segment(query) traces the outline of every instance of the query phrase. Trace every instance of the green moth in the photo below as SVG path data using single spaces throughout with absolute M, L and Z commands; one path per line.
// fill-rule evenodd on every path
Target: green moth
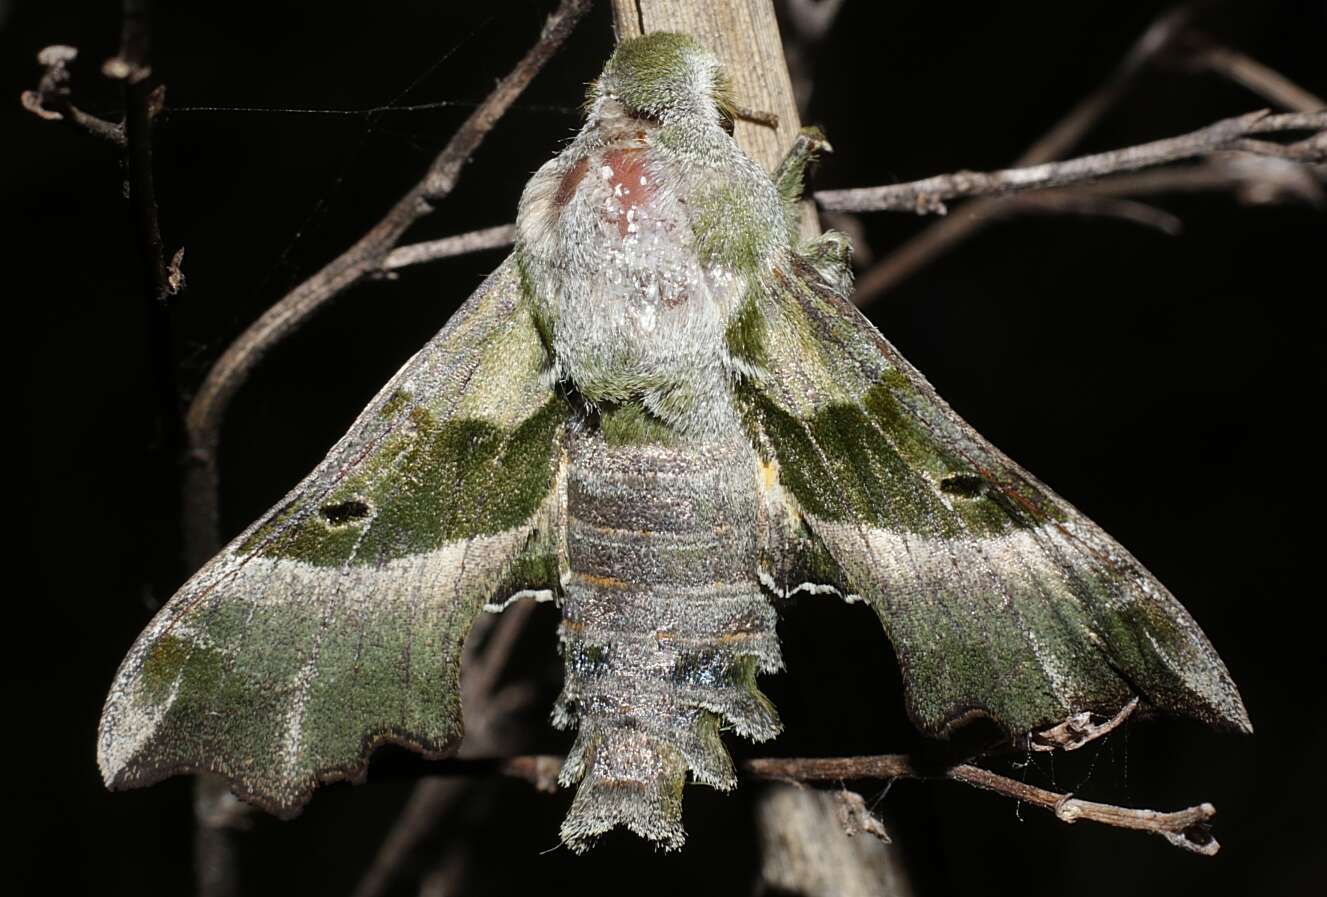
M 559 602 L 565 677 L 552 722 L 577 731 L 560 780 L 579 787 L 561 833 L 578 850 L 619 824 L 670 849 L 682 845 L 681 802 L 686 779 L 729 790 L 737 781 L 720 729 L 761 741 L 778 735 L 780 722 L 756 677 L 781 669 L 776 604 L 801 591 L 866 602 L 877 614 L 902 665 L 911 719 L 937 736 L 976 712 L 1032 746 L 1072 748 L 1133 702 L 1247 732 L 1251 726 L 1237 689 L 1204 634 L 1168 591 L 1107 534 L 975 433 L 849 302 L 848 242 L 837 234 L 799 241 L 796 209 L 804 168 L 818 141 L 808 132 L 771 177 L 733 143 L 725 78 L 715 58 L 688 36 L 659 32 L 620 44 L 589 93 L 587 121 L 577 137 L 530 179 L 519 205 L 516 248 L 438 335 L 399 371 L 313 473 L 187 582 L 136 641 L 115 678 L 100 726 L 98 759 L 108 787 L 138 787 L 184 771 L 225 775 L 238 795 L 284 817 L 295 814 L 321 782 L 362 777 L 372 750 L 388 741 L 440 758 L 462 738 L 458 680 L 462 643 L 476 616 L 524 596 Z

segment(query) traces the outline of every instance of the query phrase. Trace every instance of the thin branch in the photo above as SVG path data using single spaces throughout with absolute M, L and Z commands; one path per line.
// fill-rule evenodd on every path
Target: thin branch
M 1108 195 L 1093 195 L 1067 190 L 1047 190 L 1013 197 L 999 205 L 996 214 L 1010 216 L 1029 213 L 1060 216 L 1067 215 L 1086 217 L 1110 218 L 1156 230 L 1168 236 L 1175 236 L 1182 232 L 1183 224 L 1179 217 L 1162 209 L 1134 200 Z
M 1171 812 L 1129 808 L 1074 798 L 1071 794 L 1062 794 L 1033 786 L 971 765 L 962 765 L 947 771 L 946 778 L 1015 798 L 1052 812 L 1060 821 L 1070 824 L 1083 820 L 1159 835 L 1176 847 L 1205 856 L 1215 856 L 1221 847 L 1211 833 L 1210 824 L 1216 812 L 1212 804 L 1206 803 Z
M 156 302 L 163 303 L 175 292 L 167 262 L 160 226 L 152 158 L 153 150 L 152 134 L 153 122 L 163 103 L 164 89 L 153 84 L 150 56 L 150 25 L 147 0 L 124 0 L 120 52 L 104 64 L 102 73 L 123 83 L 125 111 L 123 127 L 126 146 L 127 174 L 130 200 L 134 210 L 142 259 Z
M 473 231 L 441 239 L 402 246 L 392 250 L 383 261 L 380 267 L 381 271 L 388 272 L 405 267 L 445 258 L 511 245 L 515 237 L 515 224 L 507 224 Z
M 1085 97 L 1045 134 L 1030 146 L 1014 163 L 1019 167 L 1039 164 L 1060 158 L 1081 140 L 1117 104 L 1155 60 L 1165 55 L 1187 31 L 1201 3 L 1187 3 L 1169 10 L 1158 17 L 1131 47 L 1129 51 L 1103 84 Z
M 803 116 L 807 114 L 814 87 L 814 73 L 820 50 L 843 6 L 843 0 L 776 0 L 776 7 L 782 20 L 781 33 L 784 53 L 799 113 Z
M 479 708 L 476 715 L 486 718 L 479 726 L 471 725 L 471 737 L 491 723 L 493 714 L 487 712 L 488 703 L 497 693 L 499 679 L 509 666 L 516 644 L 533 614 L 537 603 L 533 600 L 527 599 L 517 602 L 498 615 L 481 650 L 469 658 L 464 671 L 463 698 L 464 706 Z
M 1251 204 L 1265 204 L 1284 201 L 1300 201 L 1315 206 L 1322 206 L 1327 199 L 1320 181 L 1327 180 L 1327 166 L 1298 163 L 1275 157 L 1230 153 L 1215 155 L 1196 165 L 1141 171 L 1073 187 L 1072 194 L 1079 197 L 1151 196 L 1157 194 L 1231 191 L 1239 201 Z M 1049 190 L 1029 197 L 1054 195 L 1065 191 Z
M 1245 54 L 1227 46 L 1209 42 L 1199 36 L 1194 37 L 1205 45 L 1189 59 L 1191 66 L 1216 73 L 1242 86 L 1273 104 L 1294 111 L 1309 112 L 1327 109 L 1327 102 L 1273 69 Z
M 1163 13 L 1149 26 L 1103 83 L 1077 103 L 1066 115 L 1015 160 L 1015 166 L 1037 165 L 1060 158 L 1071 148 L 1124 97 L 1157 58 L 1167 52 L 1188 27 L 1194 15 L 1194 4 L 1186 4 Z M 869 269 L 857 281 L 853 301 L 860 306 L 866 305 L 983 228 L 990 220 L 996 199 L 982 199 L 969 204 L 963 215 L 949 217 L 932 225 L 900 246 Z
M 1055 187 L 1229 150 L 1297 158 L 1301 161 L 1318 162 L 1326 158 L 1315 138 L 1289 146 L 1248 139 L 1250 135 L 1280 132 L 1327 129 L 1327 112 L 1272 115 L 1266 109 L 1223 120 L 1182 136 L 1064 161 L 983 173 L 962 171 L 903 184 L 815 193 L 815 199 L 822 208 L 839 211 L 911 211 L 921 214 L 947 212 L 943 201 L 960 197 L 995 195 L 1049 187 Z
M 1169 813 L 1080 800 L 1071 794 L 1048 791 L 967 763 L 944 768 L 928 768 L 907 755 L 877 755 L 827 758 L 753 758 L 739 763 L 739 771 L 745 779 L 810 783 L 837 783 L 866 780 L 951 780 L 1010 797 L 1054 813 L 1058 820 L 1070 824 L 1084 820 L 1158 835 L 1177 847 L 1206 856 L 1216 855 L 1220 846 L 1210 832 L 1210 823 L 1216 810 L 1209 802 Z M 499 775 L 526 780 L 543 791 L 555 785 L 562 759 L 552 755 L 528 755 L 503 758 L 455 758 L 440 762 L 438 775 L 469 777 Z
M 542 67 L 552 57 L 590 6 L 590 0 L 563 0 L 546 21 L 537 42 L 459 128 L 420 181 L 389 210 L 384 218 L 347 250 L 275 304 L 234 341 L 212 367 L 189 409 L 186 419 L 192 464 L 185 526 L 196 530 L 190 541 L 202 549 L 191 561 L 199 565 L 213 553 L 217 544 L 216 457 L 221 422 L 234 395 L 266 353 L 339 294 L 372 273 L 379 272 L 401 236 L 452 190 L 466 161 Z
M 63 45 L 52 45 L 44 48 L 37 54 L 37 60 L 44 70 L 36 89 L 22 92 L 20 102 L 26 110 L 48 121 L 64 121 L 78 130 L 122 148 L 125 144 L 124 128 L 121 124 L 105 120 L 81 110 L 72 101 L 72 76 L 67 67 L 77 59 L 77 48 Z
M 812 44 L 821 42 L 827 35 L 844 5 L 843 0 L 783 0 L 780 5 L 799 40 Z

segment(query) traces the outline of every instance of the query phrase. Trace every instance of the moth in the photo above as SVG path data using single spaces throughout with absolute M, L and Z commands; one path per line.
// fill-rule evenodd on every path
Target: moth
M 989 717 L 1013 738 L 1044 747 L 1072 747 L 1133 702 L 1237 730 L 1252 730 L 1237 688 L 1204 634 L 1167 590 L 1105 532 L 975 433 L 850 303 L 849 243 L 838 233 L 799 241 L 796 201 L 819 138 L 806 132 L 771 176 L 733 143 L 729 89 L 717 58 L 684 34 L 656 33 L 621 43 L 590 90 L 583 130 L 529 180 L 519 204 L 515 249 L 432 341 L 402 367 L 313 472 L 186 583 L 136 640 L 114 680 L 99 728 L 98 761 L 109 788 L 139 787 L 182 772 L 224 775 L 239 796 L 281 816 L 295 815 L 321 782 L 362 778 L 374 748 L 394 742 L 435 758 L 451 753 L 463 735 L 458 683 L 462 644 L 476 616 L 524 597 L 558 601 L 565 682 L 551 721 L 577 733 L 559 780 L 578 787 L 560 835 L 578 851 L 618 825 L 671 849 L 683 844 L 682 797 L 687 780 L 727 791 L 737 784 L 722 730 L 760 742 L 777 736 L 781 723 L 756 678 L 782 669 L 775 607 L 798 592 L 864 602 L 878 615 L 903 671 L 909 716 L 923 732 L 940 737 L 975 713 Z

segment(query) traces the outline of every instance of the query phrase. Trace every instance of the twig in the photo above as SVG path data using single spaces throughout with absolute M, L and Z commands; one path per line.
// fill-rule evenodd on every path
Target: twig
M 21 104 L 28 111 L 48 121 L 64 121 L 79 130 L 120 147 L 126 145 L 123 126 L 84 112 L 73 103 L 71 85 L 72 77 L 67 67 L 77 59 L 77 48 L 63 45 L 51 45 L 38 52 L 37 60 L 44 70 L 37 89 L 24 91 L 20 97 Z
M 1319 181 L 1327 178 L 1327 167 L 1302 164 L 1274 157 L 1231 153 L 1214 155 L 1196 165 L 1144 171 L 1116 176 L 1104 181 L 1076 186 L 1071 192 L 1078 197 L 1146 196 L 1169 193 L 1184 193 L 1231 190 L 1240 201 L 1257 204 L 1296 199 L 1312 205 L 1322 205 L 1327 198 Z M 1032 196 L 1051 196 L 1062 191 L 1049 190 Z
M 463 695 L 464 706 L 476 708 L 476 716 L 484 718 L 480 725 L 471 724 L 471 736 L 475 736 L 477 730 L 485 736 L 484 740 L 491 740 L 485 730 L 491 721 L 487 703 L 496 693 L 500 677 L 508 669 L 516 644 L 537 606 L 534 600 L 526 599 L 517 602 L 497 616 L 482 650 L 469 658 L 464 670 Z
M 730 103 L 730 108 L 735 118 L 763 126 L 775 130 L 779 128 L 780 121 L 777 113 L 752 108 L 735 103 Z
M 1327 109 L 1327 102 L 1255 59 L 1230 47 L 1211 42 L 1201 36 L 1195 35 L 1195 40 L 1203 46 L 1188 60 L 1191 66 L 1213 72 L 1241 85 L 1273 104 L 1294 111 L 1309 112 Z
M 423 178 L 390 209 L 384 218 L 347 250 L 276 303 L 233 342 L 212 367 L 191 404 L 186 419 L 191 460 L 185 525 L 193 532 L 188 541 L 201 549 L 189 560 L 201 565 L 213 552 L 218 544 L 217 449 L 221 422 L 233 396 L 266 353 L 339 294 L 368 275 L 379 271 L 398 240 L 413 223 L 430 212 L 453 188 L 463 166 L 496 123 L 556 51 L 591 5 L 590 0 L 563 0 L 546 21 L 537 42 L 471 114 L 432 163 Z
M 1112 218 L 1156 230 L 1168 236 L 1178 235 L 1183 229 L 1183 224 L 1179 217 L 1162 209 L 1138 201 L 1111 195 L 1095 195 L 1067 190 L 1046 190 L 1012 197 L 999 205 L 994 214 L 1011 216 L 1024 213 Z
M 1166 11 L 1149 26 L 1103 83 L 1077 103 L 1065 116 L 1015 160 L 1015 166 L 1037 165 L 1061 157 L 1083 137 L 1122 98 L 1156 58 L 1166 52 L 1189 25 L 1194 11 L 1191 4 Z M 990 221 L 995 199 L 982 199 L 969 204 L 962 216 L 952 216 L 932 225 L 887 255 L 858 279 L 852 301 L 861 306 L 866 305 L 977 232 Z
M 1060 821 L 1070 824 L 1083 820 L 1159 835 L 1176 847 L 1206 856 L 1215 856 L 1221 847 L 1211 833 L 1210 823 L 1215 814 L 1213 804 L 1205 803 L 1171 812 L 1129 808 L 1074 798 L 1071 794 L 1062 794 L 1043 789 L 970 765 L 951 768 L 946 774 L 946 778 L 1015 798 L 1053 812 Z
M 1071 824 L 1082 820 L 1156 834 L 1177 847 L 1211 857 L 1219 851 L 1219 845 L 1210 832 L 1210 822 L 1216 810 L 1209 802 L 1172 812 L 1130 808 L 1081 800 L 1070 795 L 1039 788 L 967 763 L 932 769 L 905 755 L 876 755 L 827 758 L 754 758 L 739 763 L 741 776 L 756 780 L 811 783 L 837 783 L 866 780 L 951 780 L 1014 798 L 1054 813 L 1059 820 Z M 542 789 L 555 779 L 562 759 L 552 755 L 528 755 L 503 758 L 455 758 L 439 762 L 437 776 L 468 776 L 499 775 L 523 779 Z
M 380 267 L 384 273 L 405 267 L 445 258 L 509 245 L 513 243 L 515 236 L 515 224 L 509 224 L 473 231 L 441 239 L 402 246 L 392 250 L 383 261 Z
M 945 200 L 961 197 L 1002 194 L 1064 185 L 1204 155 L 1227 149 L 1314 162 L 1327 158 L 1312 139 L 1289 146 L 1248 139 L 1250 135 L 1296 130 L 1327 130 L 1327 112 L 1272 115 L 1265 109 L 1215 123 L 1186 135 L 1064 161 L 984 173 L 957 172 L 903 184 L 845 190 L 816 192 L 815 199 L 822 208 L 839 211 L 907 211 L 946 214 Z
M 150 60 L 150 25 L 147 0 L 123 0 L 119 53 L 103 65 L 103 74 L 123 84 L 124 120 L 116 124 L 85 112 L 73 103 L 70 65 L 78 58 L 77 48 L 55 44 L 40 51 L 37 58 L 44 70 L 36 90 L 24 91 L 20 100 L 25 109 L 46 120 L 66 122 L 80 131 L 112 144 L 123 151 L 127 193 L 133 210 L 145 285 L 145 317 L 156 401 L 157 430 L 154 440 L 171 458 L 177 456 L 183 440 L 180 404 L 166 299 L 183 288 L 182 248 L 167 263 L 160 226 L 152 159 L 153 122 L 162 105 L 163 89 L 152 82 Z
M 826 37 L 843 6 L 843 0 L 784 0 L 779 5 L 783 10 L 793 30 L 800 39 L 812 43 L 818 43 Z
M 970 764 L 955 765 L 939 772 L 929 772 L 920 768 L 907 755 L 880 755 L 874 756 L 831 758 L 770 758 L 749 760 L 742 764 L 743 772 L 755 778 L 809 782 L 838 782 L 857 779 L 949 779 L 1015 798 L 1053 812 L 1062 822 L 1071 823 L 1084 820 L 1161 835 L 1177 847 L 1210 856 L 1220 849 L 1207 826 L 1216 810 L 1208 803 L 1170 813 L 1121 807 L 1076 799 L 1071 796 L 1035 787 Z
M 124 132 L 128 173 L 129 196 L 135 213 L 142 260 L 151 282 L 155 301 L 162 303 L 174 292 L 165 254 L 159 219 L 152 159 L 152 124 L 164 100 L 164 89 L 153 85 L 150 58 L 150 28 L 147 0 L 124 0 L 120 52 L 104 64 L 102 73 L 123 83 L 125 108 Z
M 814 86 L 814 70 L 819 51 L 843 6 L 843 0 L 775 0 L 783 22 L 781 30 L 784 52 L 799 113 L 806 116 Z

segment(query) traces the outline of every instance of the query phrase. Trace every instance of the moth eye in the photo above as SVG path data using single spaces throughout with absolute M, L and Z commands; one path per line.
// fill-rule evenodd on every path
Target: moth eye
M 735 123 L 733 116 L 720 106 L 720 124 L 723 129 L 730 137 L 734 135 Z
M 985 492 L 986 482 L 980 475 L 966 473 L 952 474 L 942 479 L 940 485 L 941 492 L 965 498 L 977 498 Z
M 320 513 L 328 524 L 334 526 L 339 526 L 368 517 L 370 510 L 368 504 L 358 498 L 342 502 L 326 505 L 320 508 Z

